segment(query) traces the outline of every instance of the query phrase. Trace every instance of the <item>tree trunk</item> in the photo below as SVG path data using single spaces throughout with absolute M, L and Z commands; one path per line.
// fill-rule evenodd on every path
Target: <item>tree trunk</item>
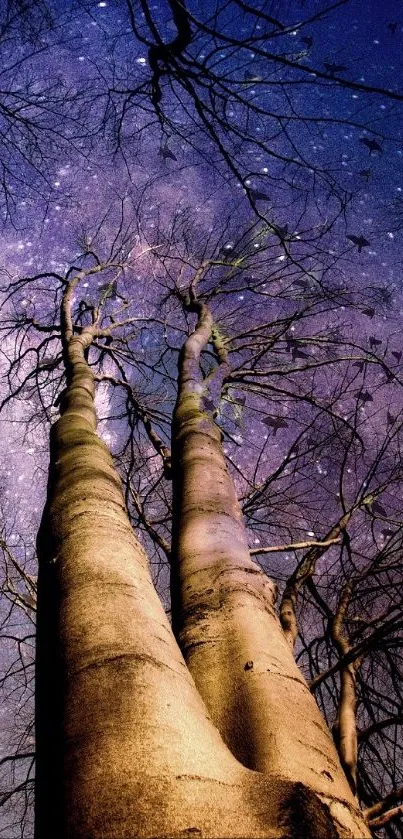
M 331 736 L 303 677 L 296 664 L 275 612 L 275 592 L 273 584 L 250 558 L 242 515 L 222 452 L 221 433 L 209 414 L 200 409 L 203 390 L 199 365 L 201 349 L 208 343 L 213 320 L 206 306 L 199 304 L 197 329 L 185 343 L 180 360 L 178 397 L 173 422 L 174 533 L 172 579 L 173 628 L 190 671 L 215 723 L 231 751 L 244 766 L 272 777 L 286 778 L 319 795 L 330 806 L 335 834 L 363 838 L 369 834 L 340 765 Z M 317 836 L 311 824 L 311 837 Z
M 360 662 L 355 661 L 343 666 L 340 673 L 340 693 L 337 718 L 333 727 L 334 735 L 343 768 L 349 781 L 351 789 L 355 794 L 357 786 L 357 760 L 358 744 L 356 718 L 357 700 L 356 669 Z M 351 651 L 351 646 L 343 625 L 346 615 L 353 587 L 351 582 L 347 582 L 342 590 L 336 613 L 331 626 L 331 636 L 341 660 Z
M 180 652 L 150 577 L 147 559 L 129 524 L 118 479 L 108 450 L 96 433 L 93 377 L 84 357 L 85 335 L 72 338 L 68 346 L 68 385 L 61 405 L 62 415 L 52 428 L 48 496 L 38 539 L 39 564 L 37 679 L 37 741 L 38 750 L 36 839 L 152 839 L 172 837 L 255 837 L 330 836 L 331 817 L 326 806 L 297 785 L 281 779 L 269 779 L 242 766 L 230 752 L 209 717 Z M 313 823 L 321 825 L 319 834 L 309 832 Z M 296 823 L 304 832 L 295 834 Z

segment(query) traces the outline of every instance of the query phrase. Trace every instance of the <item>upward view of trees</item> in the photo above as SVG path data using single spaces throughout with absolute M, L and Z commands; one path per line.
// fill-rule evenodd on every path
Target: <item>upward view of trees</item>
M 314 837 L 398 837 L 403 835 L 401 634 L 403 626 L 401 571 L 403 525 L 401 292 L 397 277 L 399 227 L 384 208 L 385 184 L 397 171 L 402 92 L 390 66 L 375 66 L 354 3 L 291 3 L 88 2 L 10 3 L 2 10 L 1 168 L 4 239 L 0 281 L 2 468 L 1 593 L 2 731 L 0 836 L 5 839 L 62 837 L 114 839 L 186 837 Z M 382 23 L 388 38 L 401 37 L 401 24 L 392 12 Z M 356 42 L 340 43 L 340 32 L 352 29 Z

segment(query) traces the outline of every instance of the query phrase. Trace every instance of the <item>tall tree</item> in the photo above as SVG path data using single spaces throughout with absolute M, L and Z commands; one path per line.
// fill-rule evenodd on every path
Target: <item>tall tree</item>
M 62 301 L 60 325 L 67 384 L 61 398 L 61 417 L 52 427 L 48 497 L 38 541 L 39 563 L 37 649 L 37 836 L 60 835 L 120 837 L 162 835 L 193 832 L 213 836 L 282 834 L 284 826 L 294 833 L 299 822 L 307 835 L 369 835 L 355 803 L 314 700 L 298 671 L 273 610 L 273 586 L 249 558 L 236 498 L 220 452 L 220 433 L 200 407 L 202 395 L 197 372 L 201 348 L 210 340 L 213 323 L 208 309 L 192 298 L 200 322 L 184 345 L 175 418 L 174 472 L 178 472 L 175 538 L 178 546 L 172 566 L 173 622 L 189 667 L 183 661 L 150 578 L 146 557 L 130 527 L 120 487 L 108 450 L 96 433 L 93 375 L 84 354 L 95 338 L 107 337 L 111 330 L 101 330 L 97 308 L 90 323 L 75 334 L 70 308 L 74 291 L 87 272 L 81 271 L 67 282 Z
M 66 26 L 59 4 L 8 2 L 2 26 L 4 73 L 0 102 L 4 214 L 9 217 L 33 198 L 47 199 L 61 186 L 57 172 L 62 162 L 81 172 L 72 189 L 85 216 L 83 195 L 95 200 L 100 247 L 83 231 L 77 266 L 64 273 L 65 240 L 57 263 L 52 239 L 50 274 L 41 255 L 37 276 L 2 282 L 5 389 L 2 415 L 20 425 L 28 416 L 40 437 L 44 423 L 52 424 L 48 500 L 39 536 L 37 833 L 130 835 L 136 818 L 140 836 L 201 830 L 206 835 L 284 835 L 365 834 L 356 793 L 370 827 L 389 837 L 401 836 L 401 669 L 398 634 L 403 621 L 397 562 L 401 548 L 401 354 L 398 328 L 384 331 L 394 288 L 347 271 L 336 255 L 367 254 L 373 238 L 350 212 L 352 193 L 369 184 L 397 135 L 392 105 L 403 99 L 395 83 L 364 82 L 328 27 L 333 7 L 316 6 L 312 15 L 293 4 L 214 3 L 214 9 L 173 0 L 157 7 L 146 2 L 109 4 L 80 1 Z M 29 717 L 31 622 L 37 593 L 33 567 L 14 533 L 3 539 L 2 589 L 8 605 L 1 631 L 8 667 L 1 687 L 17 695 L 22 733 L 0 765 L 5 777 L 0 801 L 21 804 L 21 820 L 32 797 L 32 734 Z M 119 180 L 119 193 L 143 183 L 141 213 L 136 211 L 137 241 L 122 223 L 116 236 L 103 194 Z M 88 142 L 102 159 L 102 186 L 95 189 L 97 161 L 78 163 Z M 337 140 L 341 127 L 356 141 L 349 166 Z M 68 85 L 59 78 L 59 47 L 69 45 Z M 104 155 L 101 129 L 114 146 L 117 175 Z M 123 481 L 123 494 L 104 441 L 108 442 Z M 102 441 L 97 435 L 94 396 L 96 381 Z M 255 223 L 245 228 L 244 205 L 254 211 Z M 150 558 L 149 565 L 130 527 L 127 514 Z M 147 252 L 147 273 L 133 263 Z M 274 581 L 281 587 L 278 623 Z M 150 570 L 162 599 L 163 609 L 150 583 Z M 169 191 L 182 204 L 173 214 Z M 113 242 L 109 255 L 98 256 L 106 242 Z M 379 101 L 389 121 L 379 124 Z M 5 505 L 7 523 L 15 511 Z
M 39 537 L 37 700 L 38 766 L 37 834 L 68 831 L 81 835 L 132 836 L 134 822 L 139 835 L 166 835 L 194 827 L 209 836 L 292 834 L 364 836 L 368 832 L 339 762 L 330 734 L 294 660 L 287 636 L 275 613 L 275 587 L 249 556 L 247 537 L 233 483 L 224 461 L 220 429 L 213 418 L 220 396 L 235 387 L 251 391 L 265 386 L 254 356 L 271 360 L 277 351 L 291 397 L 300 402 L 300 385 L 292 392 L 289 384 L 315 370 L 320 358 L 305 353 L 284 364 L 284 348 L 321 346 L 321 331 L 290 339 L 290 326 L 311 317 L 311 324 L 338 305 L 334 289 L 316 281 L 304 300 L 295 282 L 279 284 L 278 272 L 272 279 L 270 301 L 278 294 L 277 307 L 288 306 L 288 317 L 264 324 L 264 335 L 272 335 L 271 350 L 258 341 L 266 309 L 231 344 L 224 330 L 228 307 L 220 311 L 220 299 L 231 293 L 234 301 L 250 290 L 250 270 L 238 252 L 230 259 L 206 259 L 188 281 L 190 267 L 182 253 L 182 279 L 171 270 L 178 258 L 160 255 L 161 248 L 130 239 L 122 226 L 107 257 L 97 257 L 94 241 L 67 275 L 49 274 L 8 283 L 14 305 L 8 328 L 20 327 L 19 356 L 10 367 L 10 384 L 17 395 L 28 387 L 39 395 L 45 410 L 60 386 L 61 365 L 65 368 L 66 387 L 57 401 L 62 415 L 52 426 L 48 498 Z M 95 434 L 94 375 L 125 394 L 125 409 L 144 430 L 145 471 L 151 448 L 174 481 L 173 549 L 145 508 L 150 490 L 139 494 L 128 484 L 128 502 L 159 549 L 171 556 L 172 630 L 151 582 L 149 564 L 129 524 L 119 480 L 104 442 Z M 152 354 L 161 355 L 160 329 L 170 329 L 173 311 L 184 312 L 183 326 L 176 320 L 179 373 L 177 401 L 173 421 L 172 453 L 156 428 L 162 416 L 139 392 L 127 361 L 146 369 L 158 391 L 161 376 Z M 150 269 L 159 274 L 167 311 L 146 312 L 154 291 L 144 283 Z M 335 337 L 331 365 L 353 368 L 358 352 Z M 364 429 L 339 418 L 337 434 L 347 451 L 357 446 Z M 141 257 L 154 260 L 137 280 L 137 294 L 146 293 L 141 307 L 127 298 L 133 270 Z M 254 255 L 256 289 L 267 274 L 267 254 Z M 265 504 L 266 488 L 255 486 L 249 501 L 249 511 Z M 303 397 L 308 411 L 324 414 L 313 389 Z M 127 449 L 130 480 L 137 481 L 137 449 Z M 327 402 L 327 416 L 337 422 L 331 406 L 346 380 L 345 373 Z M 289 419 L 266 424 L 274 437 L 293 420 Z M 154 331 L 154 349 L 143 359 L 140 351 Z M 29 295 L 36 296 L 36 312 L 20 306 Z M 302 441 L 312 432 L 312 423 L 305 417 Z M 162 497 L 154 496 L 153 519 L 157 519 Z M 375 503 L 364 491 L 356 506 Z M 247 241 L 246 254 L 254 254 L 253 237 Z M 284 463 L 293 461 L 294 438 Z M 333 446 L 327 430 L 320 445 Z M 239 363 L 230 369 L 229 354 L 233 352 Z M 351 291 L 340 296 L 358 305 Z M 383 359 L 372 356 L 373 364 L 382 369 Z M 25 363 L 32 353 L 40 366 Z M 129 437 L 136 447 L 134 423 Z M 300 480 L 308 464 L 301 461 Z M 166 334 L 166 352 L 173 340 Z M 328 533 L 324 547 L 333 542 Z

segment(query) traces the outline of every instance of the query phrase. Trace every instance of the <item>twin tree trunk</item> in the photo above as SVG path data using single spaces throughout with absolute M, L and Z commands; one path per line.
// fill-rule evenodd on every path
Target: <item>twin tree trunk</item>
M 167 839 L 192 836 L 282 839 L 320 839 L 370 836 L 350 790 L 318 708 L 294 662 L 274 611 L 274 587 L 249 557 L 242 518 L 221 449 L 220 431 L 201 407 L 200 352 L 209 339 L 212 324 L 208 309 L 200 307 L 198 326 L 183 349 L 173 436 L 174 488 L 175 495 L 172 585 L 173 632 L 151 581 L 147 558 L 129 524 L 120 484 L 110 454 L 96 432 L 93 376 L 83 354 L 92 337 L 84 334 L 70 338 L 67 349 L 67 385 L 59 419 L 51 430 L 51 457 L 47 501 L 38 538 L 37 751 L 36 839 Z

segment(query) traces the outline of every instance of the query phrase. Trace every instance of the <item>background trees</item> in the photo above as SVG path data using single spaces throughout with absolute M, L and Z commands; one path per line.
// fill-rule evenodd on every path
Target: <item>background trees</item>
M 19 228 L 30 227 L 40 214 L 45 218 L 47 208 L 57 192 L 58 174 L 71 159 L 71 151 L 84 158 L 89 149 L 88 136 L 82 121 L 83 115 L 80 91 L 73 73 L 66 74 L 63 58 L 69 56 L 64 36 L 72 22 L 66 9 L 56 9 L 50 4 L 30 0 L 24 3 L 14 2 L 5 3 L 1 11 L 0 24 L 1 59 L 0 130 L 1 163 L 0 168 L 0 200 L 2 222 Z
M 158 153 L 168 174 L 172 172 L 174 162 L 186 166 L 208 160 L 209 182 L 232 185 L 258 216 L 265 219 L 275 237 L 286 242 L 288 234 L 297 232 L 300 239 L 334 248 L 335 234 L 344 238 L 346 215 L 353 194 L 364 191 L 370 177 L 376 180 L 384 164 L 383 152 L 398 142 L 397 116 L 401 93 L 384 66 L 370 59 L 369 43 L 379 44 L 379 33 L 370 17 L 364 24 L 359 6 L 348 2 L 325 5 L 288 3 L 267 5 L 239 2 L 217 3 L 210 8 L 170 1 L 160 7 L 142 1 L 140 10 L 129 0 L 121 5 L 126 16 L 115 29 L 116 42 L 111 75 L 104 75 L 109 88 L 104 112 L 106 121 L 113 119 L 116 148 L 141 158 L 141 144 L 147 141 L 150 123 L 159 142 Z M 358 38 L 360 53 L 352 53 L 343 40 L 346 26 Z M 363 223 L 357 203 L 354 208 L 354 221 Z M 386 122 L 379 122 L 379 110 L 385 110 Z M 346 230 L 358 240 L 362 231 Z
M 360 81 L 361 62 L 337 41 L 347 22 L 357 26 L 352 5 L 343 3 L 333 16 L 292 6 L 269 10 L 239 3 L 217 6 L 209 17 L 171 2 L 156 12 L 144 2 L 141 15 L 128 3 L 111 11 L 102 4 L 86 4 L 63 30 L 63 68 L 68 67 L 68 81 L 53 77 L 45 116 L 40 110 L 44 89 L 38 82 L 43 54 L 52 71 L 58 68 L 59 20 L 34 8 L 24 31 L 14 28 L 28 56 L 34 87 L 28 90 L 22 62 L 9 96 L 29 97 L 22 128 L 17 118 L 5 132 L 4 164 L 12 177 L 21 170 L 13 150 L 24 129 L 27 167 L 33 166 L 46 189 L 25 175 L 30 197 L 59 191 L 62 197 L 47 213 L 40 239 L 35 219 L 27 213 L 30 228 L 17 237 L 7 228 L 4 242 L 11 247 L 2 283 L 3 419 L 19 430 L 28 419 L 32 428 L 15 442 L 24 485 L 44 486 L 41 453 L 46 451 L 47 424 L 57 416 L 63 378 L 59 309 L 71 267 L 88 272 L 72 304 L 77 335 L 90 324 L 97 306 L 101 307 L 104 334 L 93 341 L 88 358 L 97 380 L 100 431 L 114 454 L 123 478 L 128 512 L 148 551 L 165 608 L 170 613 L 168 560 L 171 552 L 170 424 L 175 401 L 178 354 L 195 321 L 187 296 L 193 275 L 203 266 L 197 292 L 213 313 L 216 333 L 202 355 L 205 409 L 222 429 L 226 456 L 245 515 L 253 554 L 279 585 L 283 627 L 295 644 L 296 657 L 334 730 L 351 781 L 355 785 L 354 739 L 358 740 L 358 791 L 365 808 L 400 788 L 401 758 L 398 733 L 402 713 L 398 635 L 401 628 L 401 600 L 398 584 L 401 520 L 401 423 L 399 295 L 389 263 L 387 225 L 382 213 L 383 183 L 395 167 L 398 133 L 395 121 L 400 94 L 385 68 L 375 71 L 367 41 L 359 27 L 363 62 L 372 82 Z M 3 631 L 7 651 L 5 688 L 18 696 L 24 733 L 5 753 L 4 803 L 12 807 L 4 832 L 23 815 L 30 792 L 32 743 L 25 703 L 31 676 L 27 672 L 36 570 L 27 545 L 41 506 L 36 499 L 15 512 L 16 497 L 21 495 L 14 459 L 4 475 L 4 588 L 8 603 Z M 65 137 L 97 150 L 89 160 L 66 151 Z M 390 836 L 401 835 L 398 820 L 384 827 Z M 9 207 L 9 177 L 4 177 L 4 195 Z M 36 451 L 36 472 L 29 464 L 31 447 Z M 385 20 L 381 38 L 394 38 Z M 389 118 L 379 125 L 380 102 Z M 12 762 L 16 744 L 23 756 Z M 105 62 L 105 37 L 111 45 Z M 32 242 L 41 244 L 32 257 Z

